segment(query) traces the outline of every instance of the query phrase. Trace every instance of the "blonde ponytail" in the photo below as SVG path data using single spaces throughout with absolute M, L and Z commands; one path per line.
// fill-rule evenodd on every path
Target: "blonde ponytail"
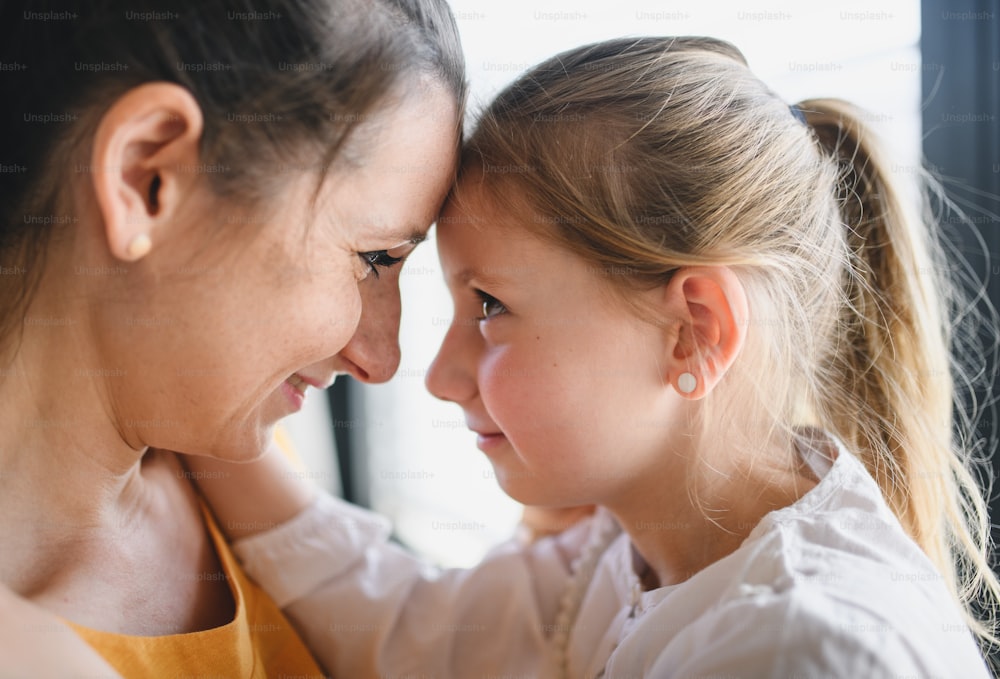
M 969 455 L 955 439 L 952 410 L 955 400 L 952 354 L 953 337 L 948 302 L 960 294 L 928 221 L 906 207 L 888 171 L 886 159 L 854 107 L 836 99 L 806 100 L 799 105 L 822 148 L 835 160 L 839 171 L 836 197 L 844 222 L 850 262 L 843 279 L 845 299 L 830 360 L 821 367 L 818 414 L 827 429 L 837 434 L 865 465 L 901 522 L 938 568 L 959 600 L 968 608 L 973 601 L 997 601 L 1000 586 L 988 562 L 989 520 L 983 493 L 971 472 Z M 995 643 L 994 620 L 975 620 L 970 614 L 969 623 L 982 638 Z

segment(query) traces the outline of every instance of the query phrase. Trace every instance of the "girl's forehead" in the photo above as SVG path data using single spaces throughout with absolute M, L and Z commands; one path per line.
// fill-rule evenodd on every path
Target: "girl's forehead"
M 537 224 L 530 211 L 513 203 L 503 206 L 490 199 L 462 197 L 458 199 L 448 199 L 437 221 L 438 238 L 470 237 L 483 243 L 500 239 L 506 242 L 534 242 L 543 240 Z
M 476 167 L 476 171 L 464 171 L 450 191 L 440 213 L 445 221 L 465 223 L 469 225 L 488 225 L 503 227 L 518 227 L 522 229 L 533 221 L 538 221 L 536 211 L 525 199 L 526 189 L 515 182 L 492 177 Z

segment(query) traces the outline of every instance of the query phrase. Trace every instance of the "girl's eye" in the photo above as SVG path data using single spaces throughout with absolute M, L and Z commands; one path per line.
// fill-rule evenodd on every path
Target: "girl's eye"
M 482 299 L 482 315 L 476 318 L 479 321 L 484 321 L 496 316 L 507 313 L 507 309 L 504 304 L 492 296 L 480 290 L 475 290 L 476 294 Z
M 364 261 L 368 268 L 368 272 L 372 273 L 377 280 L 379 277 L 380 268 L 389 268 L 403 261 L 403 257 L 394 257 L 388 254 L 386 250 L 359 253 L 359 257 Z

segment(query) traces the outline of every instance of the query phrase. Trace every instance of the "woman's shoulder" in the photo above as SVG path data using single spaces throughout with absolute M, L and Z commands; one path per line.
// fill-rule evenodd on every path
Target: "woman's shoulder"
M 26 677 L 87 676 L 96 679 L 111 679 L 120 677 L 102 658 L 67 627 L 54 615 L 17 596 L 0 584 L 0 679 L 12 679 L 16 677 Z

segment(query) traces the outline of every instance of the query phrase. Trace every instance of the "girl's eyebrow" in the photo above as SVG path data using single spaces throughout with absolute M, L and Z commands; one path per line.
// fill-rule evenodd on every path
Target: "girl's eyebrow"
M 454 275 L 447 276 L 450 285 L 461 287 L 484 287 L 491 288 L 502 287 L 509 290 L 531 285 L 533 274 L 539 269 L 526 265 L 509 265 L 495 267 L 477 268 L 473 266 L 464 268 Z
M 502 274 L 502 270 L 489 271 L 485 271 L 472 267 L 468 267 L 461 270 L 451 278 L 456 281 L 462 286 L 468 286 L 472 280 L 487 286 L 493 286 L 498 285 L 504 281 Z

